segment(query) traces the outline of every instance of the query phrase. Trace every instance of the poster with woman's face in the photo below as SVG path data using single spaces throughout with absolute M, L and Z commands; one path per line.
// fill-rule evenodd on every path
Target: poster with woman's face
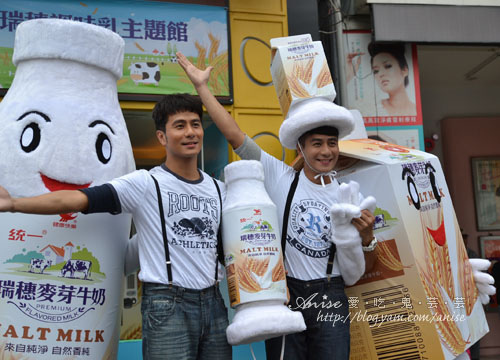
M 396 43 L 373 43 L 370 32 L 344 32 L 344 38 L 346 61 L 347 107 L 361 112 L 368 133 L 382 140 L 413 148 L 423 149 L 423 136 L 418 74 L 418 70 L 415 47 L 410 44 Z

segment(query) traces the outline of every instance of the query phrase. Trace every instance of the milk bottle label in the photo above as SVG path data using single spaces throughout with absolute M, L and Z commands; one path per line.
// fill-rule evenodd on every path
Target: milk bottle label
M 224 248 L 228 286 L 231 306 L 234 307 L 240 304 L 260 300 L 287 300 L 286 283 L 281 248 L 278 221 L 275 208 L 271 206 L 256 206 L 229 210 L 224 212 L 223 230 Z

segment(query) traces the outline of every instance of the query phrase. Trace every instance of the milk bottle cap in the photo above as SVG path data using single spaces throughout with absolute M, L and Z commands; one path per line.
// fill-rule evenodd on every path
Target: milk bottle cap
M 70 20 L 52 19 L 34 19 L 20 23 L 16 30 L 14 50 L 12 61 L 16 67 L 20 61 L 38 59 L 53 59 L 70 60 L 98 67 L 111 72 L 118 80 L 122 75 L 124 51 L 124 40 L 117 34 L 105 28 Z

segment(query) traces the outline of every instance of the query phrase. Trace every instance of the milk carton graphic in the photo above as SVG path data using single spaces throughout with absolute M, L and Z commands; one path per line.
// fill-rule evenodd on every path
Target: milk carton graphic
M 134 170 L 134 163 L 128 134 L 118 101 L 116 83 L 122 73 L 124 42 L 117 34 L 97 26 L 65 20 L 37 19 L 21 23 L 16 32 L 13 61 L 17 68 L 13 83 L 0 105 L 0 183 L 14 196 L 31 196 L 64 189 L 77 189 L 97 185 Z M 1 359 L 115 359 L 117 352 L 124 254 L 130 229 L 130 215 L 88 214 L 77 213 L 48 216 L 5 213 L 0 215 L 0 351 Z

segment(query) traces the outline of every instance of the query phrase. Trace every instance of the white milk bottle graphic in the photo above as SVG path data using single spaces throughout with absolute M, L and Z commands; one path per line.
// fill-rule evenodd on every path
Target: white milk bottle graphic
M 281 248 L 281 240 L 276 206 L 271 200 L 264 187 L 264 175 L 262 163 L 252 160 L 241 160 L 226 166 L 224 173 L 227 192 L 223 208 L 223 245 L 230 303 L 236 312 L 232 322 L 227 331 L 228 342 L 233 345 L 249 343 L 286 334 L 306 330 L 302 315 L 298 312 L 293 312 L 284 305 L 287 301 L 286 279 Z
M 102 27 L 67 20 L 38 19 L 20 23 L 16 32 L 13 61 L 17 67 L 13 83 L 0 105 L 0 182 L 14 197 L 31 196 L 62 189 L 78 189 L 96 185 L 135 170 L 130 141 L 118 100 L 116 82 L 122 75 L 124 43 L 120 36 Z M 49 216 L 5 213 L 0 215 L 0 353 L 2 359 L 115 359 L 117 355 L 121 293 L 125 250 L 130 229 L 130 215 L 95 214 L 89 215 L 78 213 Z

